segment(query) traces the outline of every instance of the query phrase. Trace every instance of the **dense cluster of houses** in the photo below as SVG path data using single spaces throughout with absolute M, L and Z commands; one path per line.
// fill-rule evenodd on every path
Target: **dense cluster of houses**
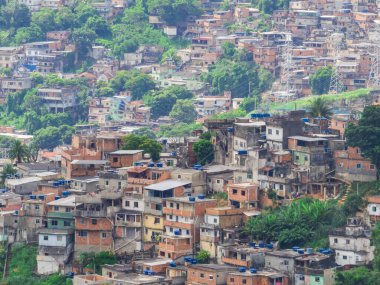
M 334 273 L 349 266 L 370 264 L 373 259 L 374 248 L 371 242 L 371 228 L 380 216 L 380 199 L 376 196 L 368 197 L 368 206 L 363 217 L 349 219 L 345 228 L 337 229 L 330 233 L 330 248 L 314 251 L 310 248 L 279 249 L 276 243 L 267 243 L 242 239 L 241 231 L 248 219 L 257 217 L 264 208 L 276 204 L 285 205 L 300 197 L 312 197 L 323 200 L 341 198 L 344 186 L 353 181 L 376 181 L 376 167 L 360 154 L 360 149 L 345 146 L 343 121 L 355 119 L 336 114 L 330 121 L 324 118 L 309 118 L 304 111 L 291 111 L 287 115 L 275 116 L 264 114 L 243 118 L 205 121 L 204 129 L 194 132 L 194 137 L 161 139 L 163 150 L 158 161 L 154 162 L 141 150 L 121 150 L 123 131 L 85 125 L 78 126 L 71 145 L 60 147 L 53 152 L 43 151 L 37 163 L 19 163 L 17 175 L 8 177 L 0 194 L 0 238 L 8 243 L 25 242 L 38 244 L 38 274 L 75 272 L 74 284 L 301 284 L 333 284 Z M 81 253 L 109 251 L 116 255 L 120 263 L 104 266 L 102 275 L 93 274 L 79 263 Z M 212 164 L 204 166 L 198 164 L 192 145 L 206 129 L 212 131 L 216 157 Z M 210 253 L 211 264 L 198 264 L 196 256 L 201 249 Z M 225 193 L 226 199 L 220 199 L 218 193 Z

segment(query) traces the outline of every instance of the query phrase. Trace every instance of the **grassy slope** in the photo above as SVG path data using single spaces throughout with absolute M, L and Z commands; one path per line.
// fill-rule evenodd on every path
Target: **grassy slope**
M 309 96 L 304 98 L 303 98 L 286 103 L 271 103 L 269 107 L 270 111 L 283 110 L 287 110 L 304 109 L 308 107 L 313 99 L 316 97 L 312 96 Z M 337 101 L 343 99 L 353 100 L 368 95 L 370 90 L 368 89 L 358 89 L 356 90 L 342 93 L 338 95 L 332 94 L 321 95 L 319 96 L 330 102 Z

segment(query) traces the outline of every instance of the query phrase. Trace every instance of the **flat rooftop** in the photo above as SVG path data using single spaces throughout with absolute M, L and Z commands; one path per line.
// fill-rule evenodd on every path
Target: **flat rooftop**
M 152 184 L 144 188 L 147 190 L 164 191 L 179 187 L 189 185 L 193 182 L 189 181 L 181 180 L 175 180 L 169 179 L 158 183 Z

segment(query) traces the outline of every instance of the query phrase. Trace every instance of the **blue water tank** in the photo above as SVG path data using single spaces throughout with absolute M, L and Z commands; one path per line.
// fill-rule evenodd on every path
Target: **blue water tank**
M 251 114 L 251 118 L 258 118 L 258 114 Z
M 61 197 L 57 195 L 56 197 L 55 195 L 55 200 L 59 200 L 60 198 Z
M 198 170 L 198 169 L 203 167 L 202 166 L 201 164 L 195 164 L 194 166 L 193 164 L 193 169 Z
M 191 257 L 185 257 L 184 260 L 186 262 L 191 262 L 193 258 Z
M 41 200 L 45 200 L 45 195 L 40 195 L 37 197 Z
M 19 211 L 17 210 L 15 210 L 15 215 L 18 215 L 19 213 Z
M 309 118 L 302 118 L 301 120 L 305 123 L 309 122 Z
M 246 272 L 246 267 L 239 267 L 238 271 L 239 269 L 239 272 Z
M 63 191 L 62 194 L 65 198 L 66 197 L 70 194 L 70 191 Z
M 60 186 L 59 185 L 59 182 L 55 181 L 54 183 L 53 181 L 53 186 L 56 187 Z
M 151 163 L 148 163 L 148 167 L 154 167 L 155 164 L 153 162 L 149 162 Z
M 250 271 L 252 274 L 256 274 L 257 273 L 257 269 L 255 268 L 251 268 Z
M 298 249 L 297 253 L 298 252 L 300 254 L 304 254 L 304 250 L 302 249 Z
M 149 276 L 153 276 L 157 273 L 153 271 L 149 271 L 148 274 Z
M 263 242 L 259 242 L 259 245 L 258 243 L 259 248 L 264 248 L 265 247 L 265 243 Z
M 144 270 L 143 273 L 144 275 L 148 275 L 150 271 L 151 270 Z
M 199 196 L 198 194 L 198 199 L 202 200 L 205 199 L 205 195 L 201 194 Z
M 269 249 L 273 249 L 273 244 L 268 244 L 265 246 Z
M 238 150 L 237 153 L 238 151 L 238 155 L 247 155 L 247 150 Z
M 197 259 L 192 259 L 191 262 L 191 264 L 197 264 L 198 263 Z
M 268 113 L 264 113 L 263 116 L 265 118 L 269 118 L 271 115 Z
M 195 197 L 189 196 L 189 201 L 191 202 L 195 202 Z
M 228 127 L 227 130 L 228 133 L 232 133 L 234 130 L 234 128 L 232 127 Z
M 163 167 L 163 163 L 158 163 L 155 165 L 159 168 L 162 168 Z
M 176 262 L 173 261 L 169 263 L 169 266 L 172 267 L 176 267 Z
M 249 246 L 251 247 L 255 247 L 256 246 L 255 242 L 249 242 Z
M 180 235 L 181 234 L 180 230 L 175 230 L 174 233 L 176 235 Z
M 36 195 L 30 195 L 30 199 L 35 200 L 36 199 Z
M 311 248 L 307 248 L 306 251 L 308 254 L 312 254 L 313 253 L 313 249 Z
M 177 156 L 177 152 L 176 151 L 172 151 L 174 152 L 171 152 L 171 156 Z
M 296 252 L 301 248 L 297 246 L 294 246 L 292 247 L 293 251 L 297 251 Z

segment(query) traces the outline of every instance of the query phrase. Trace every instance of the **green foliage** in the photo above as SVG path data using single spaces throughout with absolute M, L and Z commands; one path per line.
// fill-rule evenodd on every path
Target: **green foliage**
M 7 178 L 8 175 L 13 175 L 17 173 L 17 171 L 13 166 L 12 164 L 7 164 L 5 165 L 4 165 L 2 170 L 0 174 L 1 180 L 1 184 L 3 187 L 6 178 Z
M 36 257 L 37 253 L 37 246 L 33 246 L 19 245 L 17 244 L 12 246 L 12 257 L 9 266 L 9 278 L 8 282 L 11 284 L 22 284 L 17 282 L 13 282 L 12 280 L 16 280 L 19 278 L 29 278 L 31 274 L 35 269 L 37 265 Z
M 197 118 L 197 113 L 194 107 L 194 103 L 192 100 L 186 99 L 188 100 L 177 100 L 169 114 L 170 117 L 178 121 L 186 123 L 190 123 L 194 122 Z
M 179 100 L 192 99 L 194 94 L 183 87 L 179 86 L 170 86 L 170 87 L 157 91 L 150 92 L 143 97 L 144 102 L 151 107 L 151 115 L 154 120 L 162 116 L 168 116 L 172 110 L 175 103 Z
M 329 118 L 332 114 L 332 112 L 328 102 L 321 97 L 316 97 L 311 103 L 311 104 L 309 108 L 309 114 L 313 117 L 322 117 Z
M 132 133 L 139 136 L 146 136 L 151 139 L 156 139 L 156 135 L 150 128 L 146 127 L 143 127 L 133 131 Z
M 52 126 L 41 129 L 35 132 L 35 135 L 33 139 L 33 144 L 37 146 L 40 149 L 53 149 L 58 146 L 64 144 L 70 144 L 71 142 L 72 135 L 74 132 L 74 127 L 69 126 L 65 125 L 60 125 L 62 126 L 56 127 Z
M 357 125 L 351 124 L 348 125 L 345 135 L 349 146 L 355 146 L 359 147 L 363 155 L 371 159 L 372 163 L 375 164 L 378 170 L 380 169 L 380 124 L 379 126 L 380 118 L 380 106 L 367 106 L 364 110 L 360 119 Z
M 223 200 L 227 201 L 228 199 L 228 194 L 225 192 L 219 192 L 215 194 L 215 199 L 219 200 Z
M 265 242 L 278 241 L 281 247 L 286 248 L 297 245 L 301 246 L 318 241 L 328 236 L 328 231 L 336 227 L 344 225 L 346 218 L 343 212 L 334 201 L 324 201 L 309 199 L 301 199 L 293 202 L 290 206 L 277 208 L 261 215 L 261 216 L 249 219 L 245 227 L 245 232 L 254 239 L 259 240 L 264 240 Z
M 193 146 L 193 151 L 195 152 L 197 159 L 197 163 L 204 165 L 213 161 L 214 157 L 214 146 L 210 141 L 202 139 L 200 139 L 200 140 L 194 143 Z
M 289 5 L 289 0 L 252 0 L 252 3 L 256 5 L 260 10 L 261 11 L 267 14 L 272 14 L 274 10 L 288 9 Z
M 161 19 L 171 25 L 176 25 L 182 22 L 189 16 L 200 16 L 201 12 L 202 12 L 198 1 L 192 0 L 147 0 L 146 2 L 147 12 L 150 14 L 159 16 Z
M 332 68 L 331 66 L 327 66 L 325 67 L 319 68 L 314 74 L 309 77 L 309 83 L 312 89 L 312 93 L 318 95 L 324 94 L 328 93 L 330 85 L 330 83 L 332 72 Z
M 210 118 L 215 119 L 234 119 L 240 117 L 245 117 L 247 115 L 245 111 L 241 109 L 237 109 L 235 110 L 226 112 L 214 115 Z
M 335 278 L 335 285 L 359 285 L 357 284 L 364 285 L 379 285 L 380 275 L 380 273 L 376 271 L 376 272 L 372 271 L 369 269 L 365 267 L 359 267 L 346 271 L 338 271 Z
M 95 272 L 98 274 L 101 274 L 101 266 L 105 264 L 107 264 L 111 265 L 116 263 L 117 261 L 116 257 L 113 253 L 104 251 L 97 253 L 81 253 L 80 257 L 80 261 L 84 268 L 93 269 L 95 268 Z
M 199 263 L 204 264 L 209 263 L 210 259 L 210 253 L 208 251 L 204 250 L 200 250 L 197 255 L 196 258 Z
M 200 139 L 206 140 L 210 141 L 212 136 L 211 132 L 209 131 L 202 133 L 200 137 Z
M 25 144 L 18 140 L 17 140 L 13 142 L 9 151 L 9 158 L 13 160 L 16 160 L 17 163 L 22 163 L 20 162 L 25 161 L 29 160 L 29 153 L 28 148 Z
M 157 134 L 158 137 L 176 137 L 189 136 L 194 130 L 201 129 L 202 125 L 198 123 L 193 123 L 189 124 L 185 123 L 178 123 L 178 124 L 167 126 L 160 126 L 160 128 Z
M 238 97 L 243 98 L 249 95 L 249 90 L 251 90 L 251 94 L 259 94 L 268 89 L 273 81 L 271 73 L 256 64 L 252 61 L 248 61 L 247 58 L 248 52 L 239 53 L 234 50 L 231 45 L 227 44 L 223 46 L 225 57 L 209 68 L 209 72 L 202 75 L 204 81 L 210 84 L 212 94 L 219 94 L 225 91 L 231 91 L 233 97 Z
M 149 153 L 153 161 L 158 161 L 160 157 L 160 153 L 162 149 L 162 146 L 156 141 L 152 139 L 147 136 L 141 136 L 133 134 L 130 134 L 124 137 L 123 138 L 123 147 L 121 147 L 125 150 L 143 150 L 145 154 L 146 153 Z

